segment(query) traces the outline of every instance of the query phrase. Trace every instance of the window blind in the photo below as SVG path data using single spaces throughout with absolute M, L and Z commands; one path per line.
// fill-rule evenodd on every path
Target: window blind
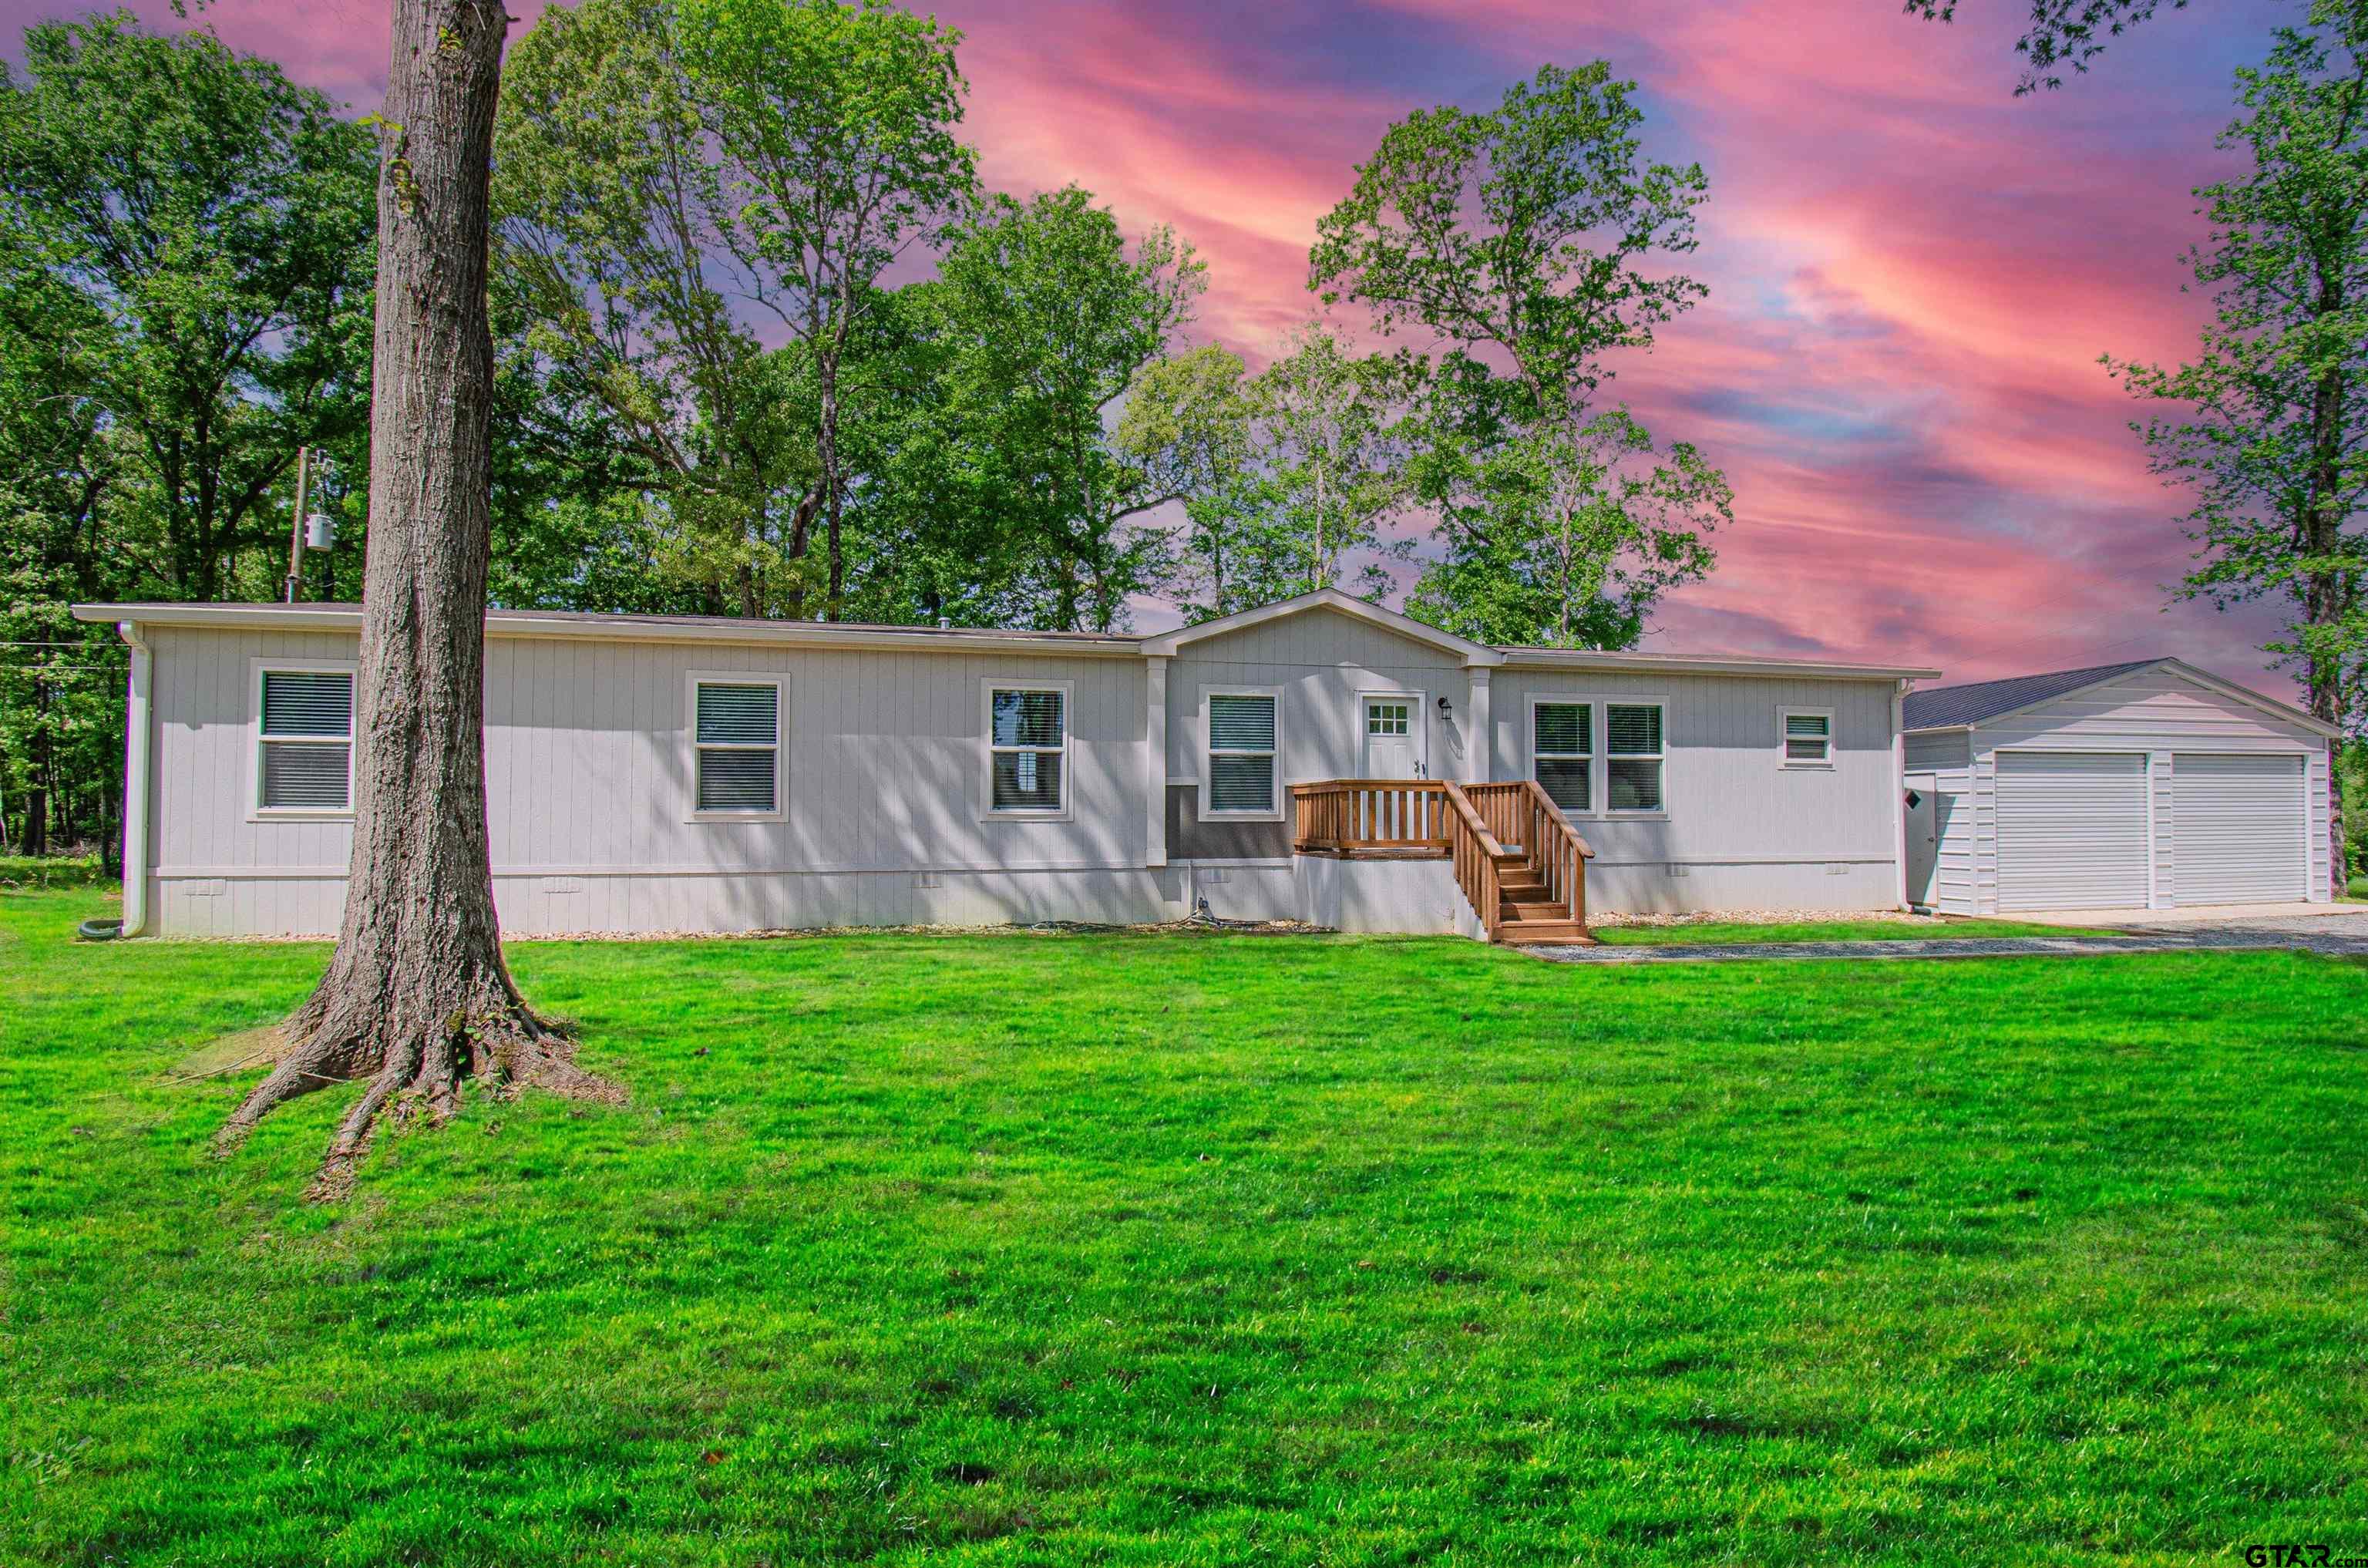
M 778 810 L 779 689 L 771 684 L 700 683 L 697 686 L 695 725 L 697 748 L 696 808 L 701 812 L 768 813 Z
M 260 729 L 260 804 L 265 810 L 341 811 L 349 809 L 354 676 L 348 672 L 266 671 L 262 676 Z
M 1209 811 L 1214 812 L 1269 812 L 1276 809 L 1276 699 L 1269 694 L 1212 694 L 1209 699 Z
M 1591 811 L 1592 707 L 1585 703 L 1540 703 L 1533 707 L 1533 757 L 1536 779 L 1554 804 L 1565 812 Z
M 1787 760 L 1820 762 L 1828 760 L 1831 721 L 1824 714 L 1789 713 L 1785 717 L 1784 752 Z
M 996 688 L 990 692 L 990 802 L 993 811 L 1057 812 L 1064 807 L 1065 692 L 1058 689 Z
M 1243 695 L 1212 695 L 1210 699 L 1210 744 L 1212 751 L 1273 751 L 1275 744 L 1275 701 L 1270 696 Z
M 1608 807 L 1614 812 L 1657 812 L 1664 809 L 1662 777 L 1663 719 L 1658 706 L 1606 704 Z

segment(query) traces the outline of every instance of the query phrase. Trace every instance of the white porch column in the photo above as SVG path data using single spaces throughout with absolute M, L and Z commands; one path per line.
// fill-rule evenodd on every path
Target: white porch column
M 1491 669 L 1484 666 L 1468 666 L 1464 782 L 1483 783 L 1492 781 L 1494 773 L 1491 703 Z
M 1170 657 L 1166 655 L 1149 655 L 1146 662 L 1146 709 L 1144 728 L 1146 805 L 1146 867 L 1164 868 L 1167 863 L 1166 801 L 1167 791 L 1167 680 Z

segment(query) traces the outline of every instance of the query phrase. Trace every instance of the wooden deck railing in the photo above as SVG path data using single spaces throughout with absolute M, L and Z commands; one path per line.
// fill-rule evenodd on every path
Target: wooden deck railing
M 1417 857 L 1451 859 L 1459 887 L 1493 941 L 1507 920 L 1505 881 L 1517 865 L 1530 874 L 1513 878 L 1513 898 L 1523 920 L 1586 922 L 1585 868 L 1593 852 L 1534 780 L 1462 785 L 1443 780 L 1332 779 L 1290 787 L 1294 816 L 1293 847 L 1296 853 L 1341 857 Z M 1550 915 L 1534 908 L 1539 896 L 1531 882 L 1543 886 L 1544 901 L 1557 907 Z
M 1552 902 L 1561 906 L 1569 920 L 1586 923 L 1586 862 L 1595 852 L 1558 810 L 1535 779 L 1463 785 L 1484 825 L 1502 846 L 1520 853 L 1529 870 L 1543 884 Z
M 1291 787 L 1295 820 L 1293 848 L 1300 853 L 1342 856 L 1397 854 L 1426 851 L 1443 857 L 1448 849 L 1447 784 L 1438 780 L 1334 779 Z
M 1503 916 L 1500 858 L 1504 848 L 1488 830 L 1465 788 L 1451 785 L 1447 787 L 1450 834 L 1449 853 L 1460 890 L 1482 925 L 1486 938 L 1493 943 L 1497 937 Z

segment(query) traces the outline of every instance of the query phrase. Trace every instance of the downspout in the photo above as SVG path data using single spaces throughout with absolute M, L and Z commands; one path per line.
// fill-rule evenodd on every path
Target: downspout
M 153 653 L 137 621 L 118 622 L 119 634 L 131 649 L 126 734 L 125 799 L 123 807 L 122 937 L 142 935 L 148 920 L 147 892 L 150 782 L 152 760 L 151 694 L 153 680 Z
M 1893 759 L 1892 834 L 1897 907 L 1904 912 L 1910 908 L 1907 873 L 1904 731 L 1904 700 L 1912 682 L 1904 678 L 1896 680 L 1891 700 L 1891 722 Z

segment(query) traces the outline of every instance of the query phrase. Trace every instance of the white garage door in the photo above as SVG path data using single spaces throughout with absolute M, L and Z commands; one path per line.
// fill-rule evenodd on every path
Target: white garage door
M 2303 759 L 2293 756 L 2202 755 L 2182 753 L 2175 755 L 2172 768 L 2174 886 L 2176 902 L 2182 905 L 2301 900 L 2306 896 L 2306 835 Z
M 1999 752 L 1997 757 L 1997 835 L 1998 867 L 1998 907 L 2000 911 L 2144 907 L 2149 899 L 2146 758 L 2138 754 Z

